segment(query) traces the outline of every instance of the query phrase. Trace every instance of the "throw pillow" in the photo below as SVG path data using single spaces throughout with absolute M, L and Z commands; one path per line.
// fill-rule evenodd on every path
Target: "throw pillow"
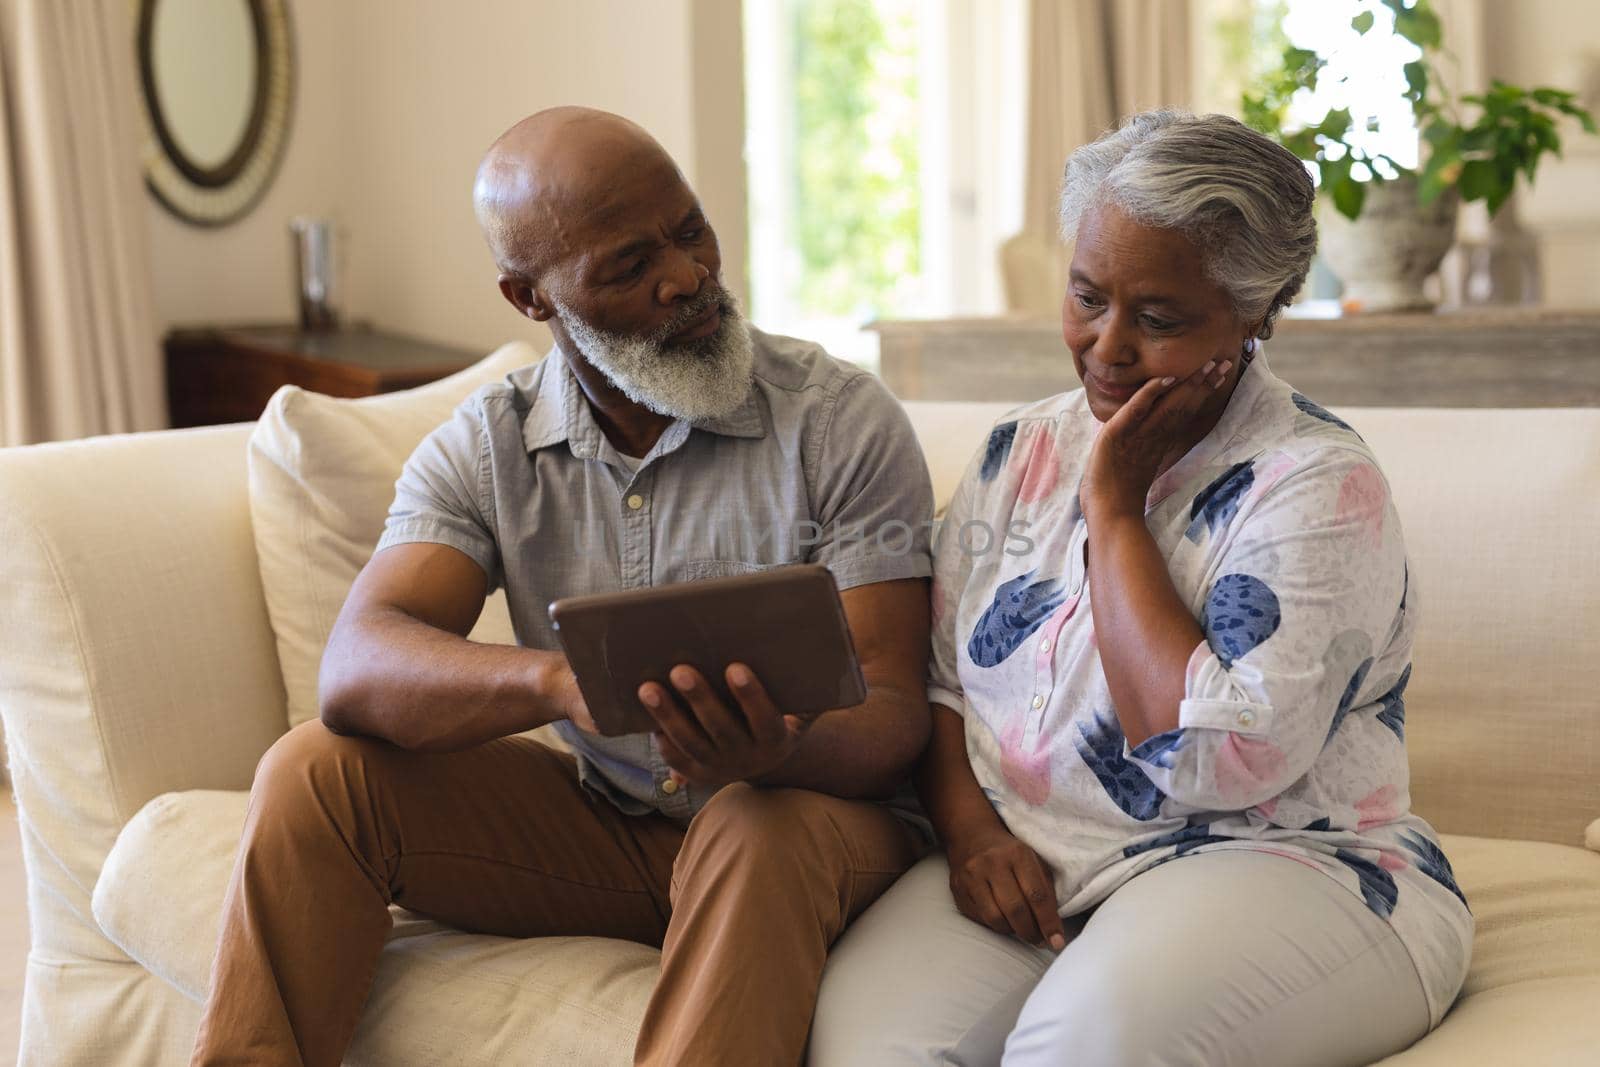
M 426 435 L 449 418 L 456 405 L 477 389 L 541 358 L 527 342 L 513 342 L 454 375 L 411 390 L 358 399 L 337 399 L 286 385 L 273 396 L 249 440 L 248 461 L 251 516 L 263 588 L 287 693 L 289 727 L 318 716 L 317 683 L 321 657 L 338 613 L 360 569 L 372 555 L 393 498 L 394 485 L 407 458 Z M 515 644 L 503 591 L 497 591 L 489 600 L 469 639 L 490 643 Z

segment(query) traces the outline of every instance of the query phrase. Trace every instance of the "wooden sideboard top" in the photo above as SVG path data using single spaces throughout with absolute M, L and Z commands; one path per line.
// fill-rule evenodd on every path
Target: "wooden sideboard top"
M 1283 317 L 1264 349 L 1275 372 L 1317 401 L 1330 405 L 1478 407 L 1600 407 L 1600 311 L 1512 307 L 1463 309 L 1419 314 L 1382 314 L 1329 317 Z M 978 400 L 1023 402 L 1080 386 L 1056 319 L 1032 316 L 1003 317 L 881 321 L 866 327 L 880 334 L 880 372 L 892 391 L 903 400 Z
M 1557 309 L 1537 307 L 1478 307 L 1440 310 L 1429 313 L 1388 313 L 1348 315 L 1286 314 L 1278 320 L 1275 337 L 1304 335 L 1370 333 L 1462 334 L 1519 329 L 1592 331 L 1600 339 L 1600 309 Z M 1017 314 L 918 319 L 889 319 L 870 322 L 863 328 L 883 335 L 943 333 L 965 333 L 977 329 L 993 333 L 1059 333 L 1061 326 L 1058 317 Z
M 314 332 L 287 325 L 258 325 L 183 327 L 172 329 L 168 340 L 179 345 L 187 343 L 220 343 L 247 351 L 357 367 L 379 372 L 395 372 L 462 368 L 474 362 L 484 354 L 469 349 L 393 334 L 359 324 L 328 331 Z

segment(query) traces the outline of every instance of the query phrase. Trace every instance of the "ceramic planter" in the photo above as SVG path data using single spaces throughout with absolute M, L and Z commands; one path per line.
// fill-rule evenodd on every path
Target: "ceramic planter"
M 1438 269 L 1440 262 L 1454 241 L 1458 203 L 1456 189 L 1450 187 L 1430 205 L 1419 204 L 1415 178 L 1406 177 L 1369 184 L 1361 214 L 1353 221 L 1340 214 L 1327 197 L 1318 198 L 1319 245 L 1325 261 L 1345 286 L 1340 303 L 1347 312 L 1430 311 L 1436 303 L 1424 294 L 1423 282 Z

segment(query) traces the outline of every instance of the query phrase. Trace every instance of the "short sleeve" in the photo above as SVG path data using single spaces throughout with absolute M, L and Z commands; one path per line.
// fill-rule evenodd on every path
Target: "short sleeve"
M 974 557 L 959 536 L 944 536 L 943 531 L 960 531 L 974 518 L 976 493 L 979 485 L 980 452 L 973 457 L 956 489 L 938 527 L 941 533 L 934 542 L 931 599 L 932 635 L 928 689 L 928 702 L 946 706 L 959 714 L 965 715 L 964 691 L 959 675 L 959 649 L 956 630 L 960 602 L 974 569 Z
M 1290 473 L 1237 520 L 1239 526 L 1214 567 L 1200 619 L 1205 636 L 1188 662 L 1178 728 L 1147 739 L 1127 753 L 1162 791 L 1186 804 L 1217 810 L 1242 810 L 1273 798 L 1304 776 L 1350 714 L 1370 703 L 1396 680 L 1373 676 L 1376 662 L 1397 663 L 1391 644 L 1410 630 L 1402 625 L 1406 584 L 1404 547 L 1385 479 L 1367 456 L 1341 448 Z
M 907 414 L 877 377 L 863 373 L 845 382 L 824 424 L 813 472 L 813 516 L 817 528 L 808 561 L 828 566 L 841 589 L 890 580 L 927 577 L 931 572 L 929 540 L 933 496 L 929 471 Z
M 406 543 L 434 543 L 456 548 L 480 566 L 488 579 L 488 593 L 498 588 L 502 579 L 499 549 L 493 533 L 492 496 L 488 491 L 487 429 L 480 395 L 474 395 L 458 406 L 451 419 L 428 435 L 409 457 L 397 482 L 385 528 L 375 551 Z

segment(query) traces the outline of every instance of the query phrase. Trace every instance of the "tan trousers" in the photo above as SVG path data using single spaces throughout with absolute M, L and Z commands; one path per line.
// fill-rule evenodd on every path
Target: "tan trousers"
M 227 893 L 221 936 L 192 1064 L 336 1066 L 353 1035 L 397 904 L 467 931 L 507 936 L 598 935 L 662 946 L 662 970 L 635 1049 L 638 1064 L 798 1064 L 803 1056 L 825 957 L 846 924 L 889 886 L 923 851 L 916 835 L 884 807 L 803 790 L 731 786 L 719 791 L 686 828 L 662 815 L 628 816 L 578 785 L 574 758 L 525 737 L 506 737 L 459 753 L 417 754 L 375 739 L 337 736 L 314 720 L 292 730 L 271 747 L 258 766 L 243 837 Z

